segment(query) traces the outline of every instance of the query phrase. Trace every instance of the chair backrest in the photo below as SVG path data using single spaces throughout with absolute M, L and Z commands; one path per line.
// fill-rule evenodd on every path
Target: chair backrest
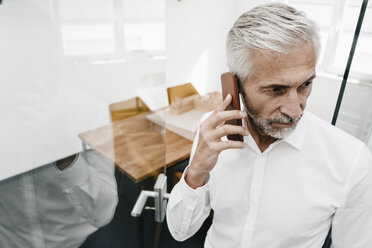
M 198 94 L 198 92 L 195 88 L 191 83 L 186 83 L 184 84 L 175 86 L 167 88 L 168 100 L 169 104 L 170 104 L 176 100 L 179 99 L 183 98 L 196 94 Z
M 109 106 L 109 110 L 111 122 L 115 122 L 124 119 L 134 116 L 141 113 L 151 111 L 148 106 L 144 103 L 140 97 L 136 97 L 127 100 L 115 103 L 110 104 Z

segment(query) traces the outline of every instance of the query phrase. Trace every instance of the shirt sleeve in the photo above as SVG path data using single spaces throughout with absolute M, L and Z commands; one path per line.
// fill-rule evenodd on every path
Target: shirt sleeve
M 114 174 L 114 164 L 103 157 L 96 152 L 91 150 L 89 150 L 83 153 L 80 153 L 74 163 L 64 170 L 59 172 L 59 176 L 62 181 L 62 188 L 68 199 L 82 217 L 96 227 L 100 227 L 109 223 L 114 215 L 118 199 L 116 182 Z
M 199 229 L 205 220 L 209 215 L 211 209 L 210 205 L 208 188 L 210 184 L 206 183 L 203 186 L 196 189 L 195 190 L 188 186 L 184 179 L 184 175 L 188 172 L 186 167 L 184 174 L 179 182 L 175 186 L 172 191 L 168 202 L 167 211 L 167 221 L 168 227 L 174 239 L 179 241 L 183 241 L 194 235 Z
M 209 197 L 209 175 L 203 186 L 193 189 L 187 185 L 184 178 L 187 173 L 188 167 L 185 170 L 181 179 L 174 187 L 170 195 L 168 203 L 166 217 L 167 215 L 167 222 L 169 230 L 174 239 L 179 241 L 183 241 L 194 235 L 199 230 L 205 219 L 209 216 L 211 208 Z M 196 133 L 191 152 L 190 161 L 192 161 L 198 142 L 199 130 Z M 211 114 L 208 113 L 203 116 L 201 120 L 205 119 Z
M 353 167 L 347 187 L 348 191 L 344 205 L 338 209 L 337 209 L 333 219 L 332 228 L 332 244 L 334 248 L 346 248 L 350 247 L 357 248 L 365 248 L 372 247 L 372 235 L 371 235 L 372 219 L 372 156 L 367 147 L 363 145 L 357 157 L 356 162 Z

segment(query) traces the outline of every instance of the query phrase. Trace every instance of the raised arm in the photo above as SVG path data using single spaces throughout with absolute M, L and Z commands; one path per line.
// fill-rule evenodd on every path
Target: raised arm
M 248 135 L 248 131 L 244 128 L 240 126 L 226 125 L 225 121 L 233 119 L 242 119 L 246 117 L 246 113 L 238 110 L 224 111 L 231 102 L 231 97 L 229 94 L 222 104 L 213 112 L 203 118 L 195 138 L 190 158 L 190 164 L 186 169 L 182 178 L 178 184 L 173 189 L 168 203 L 167 214 L 167 221 L 169 229 L 173 237 L 177 240 L 182 241 L 194 235 L 199 229 L 209 214 L 211 208 L 209 200 L 209 186 L 208 182 L 209 176 L 209 172 L 215 167 L 219 155 L 222 150 L 244 148 L 244 143 L 239 141 L 221 141 L 221 137 L 232 134 Z

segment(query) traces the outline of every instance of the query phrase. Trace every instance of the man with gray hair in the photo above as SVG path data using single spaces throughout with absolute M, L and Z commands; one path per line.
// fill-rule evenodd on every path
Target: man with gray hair
M 226 110 L 232 99 L 229 94 L 216 110 L 203 117 L 193 145 L 189 165 L 180 181 L 172 190 L 167 209 L 167 220 L 170 231 L 175 239 L 184 240 L 196 233 L 213 208 L 213 221 L 205 241 L 205 248 L 217 247 L 288 248 L 322 247 L 331 225 L 332 231 L 333 247 L 356 248 L 372 248 L 372 236 L 369 232 L 372 222 L 372 156 L 363 143 L 305 110 L 315 76 L 315 67 L 320 48 L 317 26 L 301 12 L 285 4 L 273 3 L 259 6 L 241 15 L 227 35 L 227 58 L 230 71 L 240 79 L 239 88 L 245 110 Z M 239 134 L 244 136 L 243 142 L 225 139 L 227 134 Z M 243 126 L 231 126 L 225 122 L 232 119 L 242 119 Z

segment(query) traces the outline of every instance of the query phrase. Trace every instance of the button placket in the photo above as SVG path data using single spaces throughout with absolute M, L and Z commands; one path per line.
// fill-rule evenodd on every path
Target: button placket
M 251 247 L 252 240 L 255 223 L 256 218 L 258 210 L 259 201 L 262 183 L 264 172 L 266 160 L 266 155 L 261 155 L 257 157 L 254 165 L 251 185 L 250 189 L 249 206 L 249 210 L 244 229 L 241 244 L 242 247 Z

